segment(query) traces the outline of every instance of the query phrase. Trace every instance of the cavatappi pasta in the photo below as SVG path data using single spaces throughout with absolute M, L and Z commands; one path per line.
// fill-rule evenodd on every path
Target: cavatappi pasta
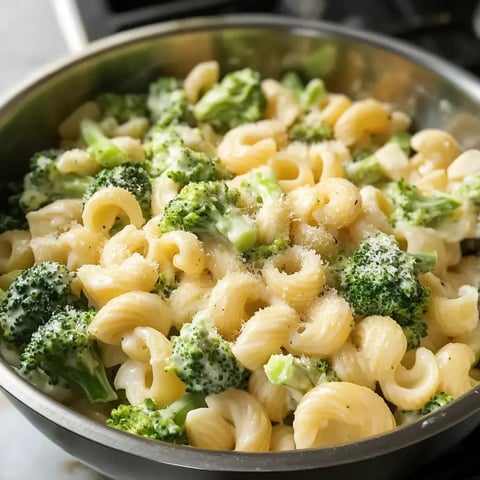
M 449 133 L 431 128 L 409 135 L 410 117 L 371 97 L 358 101 L 341 94 L 328 92 L 319 78 L 305 84 L 291 71 L 281 79 L 264 79 L 247 68 L 222 77 L 218 63 L 210 60 L 195 66 L 183 81 L 164 76 L 150 86 L 149 94 L 105 94 L 80 106 L 60 126 L 61 150 L 40 154 L 18 190 L 9 197 L 10 209 L 0 216 L 0 331 L 4 348 L 17 354 L 21 370 L 33 333 L 17 344 L 10 338 L 9 305 L 17 280 L 33 266 L 52 261 L 64 265 L 72 274 L 71 290 L 93 314 L 87 330 L 118 399 L 105 405 L 113 411 L 120 403 L 141 409 L 148 401 L 157 409 L 169 408 L 194 390 L 174 363 L 180 336 L 201 317 L 215 333 L 218 349 L 243 372 L 244 383 L 224 383 L 211 389 L 204 379 L 201 405 L 184 412 L 175 441 L 207 449 L 261 452 L 323 447 L 361 440 L 402 426 L 405 411 L 428 411 L 431 399 L 452 401 L 479 383 L 474 371 L 480 352 L 479 302 L 480 258 L 465 249 L 476 239 L 480 198 L 480 151 L 464 151 Z M 85 410 L 83 394 L 61 370 L 44 391 Z M 399 308 L 386 309 L 397 293 L 411 280 L 392 270 L 392 257 L 411 262 L 416 291 Z M 356 281 L 356 254 L 380 237 L 379 250 L 367 253 L 365 302 L 358 301 L 350 280 Z M 290 381 L 288 370 L 278 382 L 272 379 L 271 359 L 290 359 L 299 368 L 311 368 L 301 382 Z M 126 164 L 147 177 L 146 184 L 122 174 Z M 198 201 L 197 185 L 215 182 L 206 188 L 211 196 Z M 238 215 L 233 233 L 225 218 L 234 210 Z M 416 295 L 423 295 L 423 303 L 414 306 Z M 195 356 L 208 347 L 199 342 Z M 100 134 L 102 148 L 91 139 Z M 321 376 L 313 369 L 328 366 Z M 388 277 L 387 296 L 381 282 Z M 266 182 L 256 191 L 255 181 Z M 37 375 L 34 385 L 43 387 Z

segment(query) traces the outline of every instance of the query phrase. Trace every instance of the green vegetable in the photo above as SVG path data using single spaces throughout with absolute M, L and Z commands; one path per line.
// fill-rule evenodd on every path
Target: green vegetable
M 345 167 L 346 178 L 356 185 L 365 185 L 374 184 L 381 180 L 383 176 L 382 173 L 381 166 L 375 154 L 361 158 L 354 162 L 346 164 Z
M 322 383 L 336 381 L 341 381 L 336 373 L 330 366 L 327 360 L 321 359 L 315 359 L 307 357 L 296 357 L 291 354 L 284 355 L 279 354 L 277 355 L 272 355 L 264 368 L 265 373 L 268 379 L 272 384 L 284 386 L 288 388 L 292 407 L 296 406 L 307 392 L 316 386 Z
M 298 74 L 294 72 L 288 72 L 281 78 L 281 83 L 295 95 L 303 111 L 308 111 L 317 106 L 325 97 L 326 99 L 327 91 L 324 82 L 320 78 L 315 78 L 311 80 L 305 85 Z
M 429 226 L 433 226 L 446 219 L 450 218 L 452 214 L 461 204 L 457 199 L 450 195 L 439 192 L 426 196 L 415 186 L 408 183 L 404 180 L 390 183 L 386 190 L 388 196 L 395 206 L 395 210 L 391 216 L 390 220 L 393 225 L 402 222 L 416 225 Z
M 163 409 L 159 409 L 156 404 L 152 399 L 146 399 L 143 404 L 138 406 L 126 405 L 121 405 L 117 408 L 112 410 L 110 418 L 106 422 L 108 426 L 133 434 L 142 436 L 146 438 L 180 444 L 186 443 L 185 430 L 185 420 L 189 411 L 206 406 L 204 405 L 203 396 L 190 394 L 186 394 L 180 399 Z
M 23 181 L 21 182 L 10 182 L 7 186 L 5 194 L 6 202 L 4 210 L 0 212 L 0 234 L 9 230 L 28 230 L 28 223 L 26 219 L 25 213 L 21 207 L 19 202 L 23 189 Z
M 402 326 L 412 325 L 421 320 L 430 296 L 430 289 L 422 285 L 417 276 L 427 268 L 434 266 L 436 254 L 422 254 L 420 258 L 402 251 L 394 237 L 380 233 L 363 239 L 351 256 L 337 261 L 338 274 L 341 292 L 358 316 L 381 315 L 390 316 Z
M 414 422 L 420 419 L 425 416 L 430 414 L 444 407 L 454 400 L 454 397 L 444 392 L 440 392 L 432 397 L 421 409 L 415 410 L 405 410 L 397 409 L 395 412 L 395 416 L 398 425 L 406 425 Z
M 222 81 L 210 88 L 194 107 L 194 114 L 198 121 L 209 123 L 216 131 L 223 132 L 245 123 L 254 122 L 260 120 L 266 107 L 266 100 L 261 88 L 261 78 L 259 73 L 247 68 L 226 74 Z
M 20 357 L 20 370 L 27 378 L 30 373 L 39 370 L 43 372 L 51 378 L 53 383 L 57 382 L 60 377 L 70 384 L 81 388 L 91 403 L 104 403 L 118 399 L 108 379 L 98 351 L 96 341 L 88 334 L 88 326 L 96 313 L 92 310 L 79 310 L 68 306 L 61 310 L 55 312 L 48 321 L 34 332 Z
M 158 126 L 163 127 L 173 124 L 182 123 L 192 124 L 194 119 L 189 105 L 187 101 L 185 92 L 180 82 L 176 79 L 172 77 L 161 77 L 150 85 L 147 101 L 147 106 L 153 122 Z
M 462 203 L 466 203 L 473 207 L 473 212 L 476 214 L 480 213 L 480 173 L 475 175 L 469 175 L 465 177 L 461 182 L 454 186 L 452 190 L 452 195 L 458 202 Z
M 232 352 L 230 343 L 221 337 L 207 316 L 205 312 L 200 312 L 195 315 L 191 323 L 187 323 L 182 326 L 179 336 L 171 337 L 172 353 L 170 357 L 170 364 L 166 367 L 166 371 L 172 371 L 185 383 L 187 392 L 195 393 L 210 394 L 220 393 L 230 387 L 241 389 L 246 387 L 249 373 L 236 359 Z
M 116 166 L 125 163 L 129 161 L 128 153 L 114 143 L 106 136 L 97 122 L 89 119 L 83 119 L 80 124 L 80 128 L 81 136 L 87 146 L 87 151 L 96 162 L 103 167 L 108 168 Z
M 292 141 L 297 141 L 310 144 L 311 143 L 320 142 L 334 138 L 333 137 L 333 131 L 330 126 L 322 122 L 315 123 L 303 121 L 293 125 L 289 132 L 289 139 Z
M 389 140 L 387 141 L 390 143 L 395 143 L 399 145 L 400 147 L 405 153 L 408 157 L 410 155 L 411 147 L 410 149 L 411 134 L 407 132 L 400 132 L 391 136 Z
M 23 191 L 19 198 L 19 204 L 24 212 L 34 211 L 56 200 L 66 198 L 81 198 L 91 182 L 91 177 L 78 175 L 73 173 L 63 173 L 58 170 L 56 160 L 63 152 L 60 150 L 49 150 L 35 154 L 30 161 L 30 170 L 24 178 Z
M 402 328 L 407 340 L 407 349 L 417 349 L 420 345 L 421 341 L 428 333 L 428 328 L 426 323 L 422 320 L 417 320 L 412 323 L 404 326 Z
M 160 230 L 164 232 L 175 230 L 181 230 L 190 231 L 202 237 L 212 237 L 222 240 L 229 240 L 238 250 L 243 251 L 252 247 L 257 239 L 257 231 L 254 223 L 241 209 L 236 206 L 239 196 L 239 192 L 228 187 L 225 182 L 219 181 L 191 183 L 187 185 L 167 204 L 159 224 Z
M 29 341 L 32 334 L 42 325 L 46 323 L 55 312 L 69 305 L 80 305 L 80 299 L 71 291 L 71 284 L 75 276 L 65 266 L 55 262 L 43 262 L 35 265 L 19 274 L 10 286 L 0 306 L 0 327 L 5 341 L 20 348 Z
M 151 130 L 147 136 L 146 145 L 146 152 L 149 159 L 147 163 L 150 174 L 154 177 L 164 175 L 171 179 L 178 184 L 182 186 L 192 182 L 216 180 L 222 178 L 223 174 L 218 167 L 220 161 L 216 158 L 211 158 L 205 153 L 195 151 L 187 147 L 181 137 L 175 130 L 156 127 Z
M 152 190 L 151 181 L 148 173 L 141 163 L 126 163 L 110 168 L 104 168 L 94 176 L 90 185 L 83 198 L 84 203 L 99 190 L 110 187 L 117 187 L 129 191 L 138 201 L 146 218 L 150 218 L 151 214 L 151 198 Z
M 266 208 L 267 211 L 273 211 L 277 205 L 287 202 L 287 198 L 273 170 L 268 167 L 261 167 L 252 170 L 244 176 L 239 188 L 248 205 L 249 208 L 257 212 L 262 208 Z M 278 253 L 289 246 L 290 241 L 287 233 L 286 235 L 275 239 L 269 244 L 256 244 L 249 249 L 243 252 L 244 258 L 252 262 L 269 257 Z
M 101 112 L 102 118 L 114 118 L 119 123 L 124 123 L 133 118 L 144 117 L 148 117 L 148 111 L 146 107 L 146 94 L 134 94 L 130 93 L 124 94 L 108 93 L 104 93 L 96 97 L 96 101 L 99 106 Z

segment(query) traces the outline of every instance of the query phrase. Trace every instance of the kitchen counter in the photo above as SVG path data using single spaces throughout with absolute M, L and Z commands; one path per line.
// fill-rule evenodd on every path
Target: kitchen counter
M 32 71 L 66 55 L 68 51 L 59 29 L 49 0 L 0 0 L 0 97 L 14 87 L 16 82 L 24 81 Z M 0 433 L 1 455 L 0 480 L 100 480 L 105 478 L 81 464 L 58 447 L 40 433 L 18 412 L 9 403 L 0 392 Z

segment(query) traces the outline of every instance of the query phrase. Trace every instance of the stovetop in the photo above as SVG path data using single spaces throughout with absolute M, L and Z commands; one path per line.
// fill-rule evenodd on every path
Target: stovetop
M 404 40 L 438 55 L 480 76 L 480 0 L 310 0 L 90 0 L 52 0 L 69 19 L 65 33 L 72 45 L 79 45 L 86 40 L 95 40 L 114 33 L 138 26 L 172 19 L 203 15 L 238 13 L 273 13 L 308 18 L 318 18 L 390 35 Z M 480 456 L 475 448 L 480 442 L 480 428 L 456 447 L 418 472 L 408 480 L 480 480 Z M 70 7 L 65 9 L 67 2 Z

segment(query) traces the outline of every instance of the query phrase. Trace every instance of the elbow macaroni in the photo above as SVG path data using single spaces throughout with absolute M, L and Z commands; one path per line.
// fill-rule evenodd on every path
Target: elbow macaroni
M 401 410 L 418 410 L 439 391 L 458 397 L 478 384 L 472 369 L 480 353 L 478 290 L 480 263 L 478 257 L 462 256 L 462 240 L 476 236 L 478 218 L 471 202 L 466 202 L 444 224 L 424 226 L 391 221 L 394 207 L 381 183 L 358 185 L 349 180 L 349 166 L 362 154 L 375 155 L 383 182 L 405 180 L 426 193 L 437 190 L 450 194 L 466 177 L 480 173 L 480 151 L 464 151 L 448 132 L 427 128 L 413 135 L 407 148 L 387 139 L 393 134 L 409 129 L 410 117 L 371 97 L 357 102 L 345 95 L 330 93 L 307 109 L 297 95 L 273 78 L 261 82 L 266 108 L 256 121 L 241 124 L 222 134 L 205 122 L 194 129 L 185 123 L 172 125 L 186 147 L 216 159 L 229 188 L 240 190 L 238 205 L 256 226 L 256 246 L 268 247 L 279 239 L 286 243 L 270 256 L 249 261 L 248 255 L 212 237 L 181 230 L 161 232 L 158 224 L 168 204 L 183 188 L 165 174 L 152 179 L 151 217 L 146 219 L 135 196 L 124 188 L 110 187 L 97 191 L 84 203 L 78 198 L 61 198 L 25 215 L 29 230 L 10 229 L 0 234 L 0 288 L 6 290 L 20 270 L 45 261 L 59 261 L 76 274 L 75 287 L 97 311 L 87 331 L 98 341 L 103 363 L 114 375 L 114 385 L 133 406 L 152 398 L 161 409 L 183 396 L 187 386 L 171 371 L 166 371 L 172 352 L 171 338 L 200 311 L 204 311 L 239 363 L 251 372 L 246 390 L 230 389 L 206 397 L 206 406 L 187 413 L 184 432 L 190 445 L 211 450 L 262 452 L 324 447 L 358 440 L 393 430 L 396 422 L 386 402 Z M 414 254 L 436 251 L 437 261 L 433 270 L 418 277 L 431 294 L 423 318 L 429 330 L 418 348 L 407 351 L 407 339 L 402 326 L 389 316 L 373 315 L 361 318 L 342 295 L 334 265 L 338 255 L 349 254 L 361 240 L 378 232 L 395 236 L 403 251 Z M 286 387 L 270 383 L 263 368 L 274 353 L 327 361 L 339 378 L 313 386 L 299 401 Z M 94 176 L 101 168 L 79 139 L 79 123 L 84 118 L 100 119 L 99 105 L 88 101 L 61 124 L 59 129 L 65 145 L 77 146 L 60 155 L 55 164 L 62 175 Z M 141 143 L 151 124 L 143 115 L 119 124 L 113 117 L 101 123 L 114 145 L 126 151 L 130 162 L 149 161 L 151 152 Z M 207 60 L 193 68 L 182 83 L 186 100 L 193 106 L 219 79 L 219 63 Z M 241 192 L 247 174 L 260 167 L 273 171 L 284 194 L 271 202 Z M 332 129 L 333 139 L 291 142 L 294 123 L 323 123 Z M 60 386 L 51 392 L 65 398 Z

